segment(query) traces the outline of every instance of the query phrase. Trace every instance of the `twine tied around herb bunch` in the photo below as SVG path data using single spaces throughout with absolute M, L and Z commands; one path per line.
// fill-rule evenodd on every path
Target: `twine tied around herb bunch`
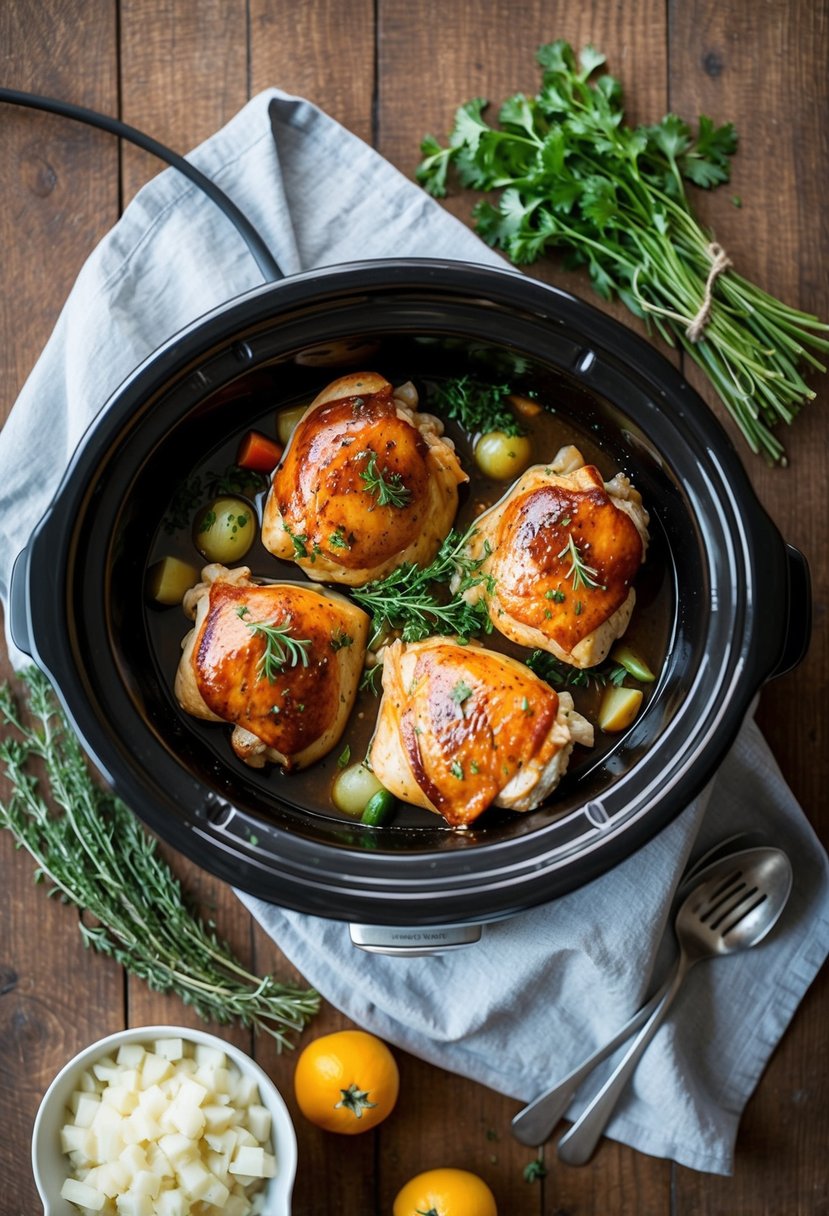
M 690 342 L 697 343 L 702 336 L 709 319 L 712 305 L 714 286 L 718 277 L 733 265 L 723 248 L 717 242 L 710 242 L 706 248 L 706 252 L 712 261 L 705 286 L 703 300 L 696 314 L 686 328 L 686 335 Z

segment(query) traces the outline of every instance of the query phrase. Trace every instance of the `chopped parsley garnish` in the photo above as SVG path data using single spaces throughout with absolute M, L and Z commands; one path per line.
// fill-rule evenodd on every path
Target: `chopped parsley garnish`
M 459 762 L 455 761 L 450 768 L 451 773 L 457 780 L 464 780 L 464 770 Z
M 339 632 L 333 636 L 330 641 L 331 648 L 336 652 L 343 648 L 351 646 L 353 642 L 353 637 L 342 631 Z
M 462 680 L 459 680 L 452 689 L 450 695 L 453 702 L 458 705 L 461 717 L 464 717 L 464 711 L 463 707 L 466 700 L 473 695 L 473 688 Z
M 348 549 L 352 548 L 345 536 L 345 530 L 342 526 L 338 526 L 335 530 L 329 537 L 329 544 L 332 548 L 339 549 Z
M 291 540 L 297 557 L 303 557 L 307 556 L 307 545 L 308 537 L 304 534 L 295 534 L 288 525 L 283 522 L 283 530 L 287 533 Z
M 337 760 L 337 765 L 340 769 L 344 769 L 349 763 L 351 756 L 351 747 L 347 743 Z

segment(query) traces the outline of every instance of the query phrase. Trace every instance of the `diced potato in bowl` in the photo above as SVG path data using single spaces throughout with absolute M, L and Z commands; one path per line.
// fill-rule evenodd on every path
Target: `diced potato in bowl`
M 42 1101 L 34 1126 L 32 1157 L 35 1180 L 46 1210 L 53 1216 L 75 1216 L 95 1211 L 107 1216 L 239 1216 L 288 1216 L 296 1165 L 296 1139 L 288 1111 L 276 1087 L 260 1067 L 241 1051 L 206 1032 L 163 1026 L 125 1030 L 89 1046 L 66 1065 L 52 1083 Z

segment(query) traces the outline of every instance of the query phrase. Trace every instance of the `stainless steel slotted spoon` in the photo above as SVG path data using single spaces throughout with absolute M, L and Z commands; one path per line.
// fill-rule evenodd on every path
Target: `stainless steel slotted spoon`
M 788 857 L 779 849 L 768 847 L 745 851 L 738 858 L 726 857 L 706 871 L 706 876 L 685 899 L 677 914 L 675 928 L 681 951 L 678 967 L 670 988 L 613 1073 L 577 1121 L 558 1143 L 558 1157 L 569 1164 L 584 1164 L 590 1159 L 611 1113 L 646 1049 L 668 1011 L 691 967 L 703 959 L 731 954 L 753 947 L 765 937 L 780 917 L 792 888 L 792 870 Z

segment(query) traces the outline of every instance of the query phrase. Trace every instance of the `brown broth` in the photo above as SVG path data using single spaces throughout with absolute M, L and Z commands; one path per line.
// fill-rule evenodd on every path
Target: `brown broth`
M 363 690 L 358 695 L 341 742 L 323 759 L 303 772 L 287 775 L 275 765 L 258 772 L 245 768 L 245 780 L 253 780 L 268 797 L 332 818 L 347 820 L 333 805 L 330 789 L 338 771 L 337 762 L 347 744 L 352 762 L 366 755 L 377 716 L 379 697 Z M 651 542 L 646 560 L 636 579 L 637 604 L 625 638 L 657 675 L 665 658 L 673 617 L 673 597 L 669 557 L 664 539 L 651 511 Z M 548 387 L 536 397 L 544 410 L 534 417 L 520 419 L 532 442 L 533 463 L 549 463 L 562 445 L 575 444 L 606 480 L 619 471 L 620 462 L 607 452 L 588 427 L 574 424 L 567 409 L 558 410 L 558 394 Z M 251 428 L 275 436 L 277 412 L 311 399 L 306 394 L 280 399 L 275 385 L 272 391 L 262 388 L 244 396 L 244 409 L 230 410 L 237 422 L 225 441 L 191 468 L 182 470 L 182 483 L 209 476 L 234 463 L 239 442 Z M 453 440 L 470 482 L 463 486 L 455 528 L 465 529 L 480 512 L 500 499 L 511 485 L 486 478 L 478 470 L 473 457 L 474 438 L 448 419 L 445 432 Z M 151 648 L 170 699 L 182 641 L 192 624 L 178 607 L 163 609 L 148 604 L 146 618 Z M 194 545 L 190 526 L 167 530 L 161 517 L 148 558 L 148 566 L 169 553 L 199 567 L 205 562 Z M 249 566 L 254 576 L 283 581 L 307 581 L 301 568 L 270 555 L 258 538 L 240 563 Z M 188 729 L 198 734 L 227 769 L 239 771 L 241 765 L 230 748 L 231 727 L 201 722 L 180 711 Z M 603 734 L 597 727 L 594 749 L 575 748 L 563 783 L 569 785 L 595 766 L 616 746 L 620 736 Z M 434 829 L 440 818 L 419 808 L 401 804 L 394 815 L 394 825 Z M 576 709 L 595 723 L 603 689 L 571 687 Z M 523 660 L 529 652 L 494 632 L 483 639 L 488 647 Z M 411 378 L 408 369 L 397 373 L 378 359 L 373 367 L 397 385 Z M 479 828 L 514 817 L 511 813 L 492 807 L 475 825 Z M 420 393 L 420 408 L 430 412 L 429 380 L 413 377 Z M 266 494 L 264 490 L 251 497 L 260 519 Z M 628 682 L 644 691 L 643 711 L 656 686 Z M 623 469 L 636 484 L 634 459 L 630 458 Z M 335 371 L 320 380 L 320 388 L 340 373 Z M 163 505 L 168 519 L 173 496 Z M 204 498 L 191 509 L 194 517 Z

